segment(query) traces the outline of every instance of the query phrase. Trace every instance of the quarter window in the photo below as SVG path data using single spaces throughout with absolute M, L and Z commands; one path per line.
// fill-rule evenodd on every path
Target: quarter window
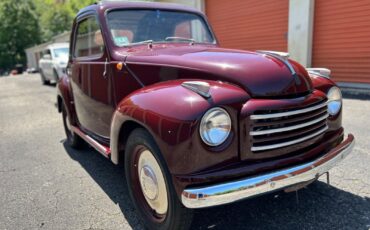
M 81 21 L 78 26 L 76 36 L 74 55 L 76 57 L 98 57 L 102 55 L 104 48 L 104 44 L 103 39 L 99 25 L 95 17 L 90 17 Z

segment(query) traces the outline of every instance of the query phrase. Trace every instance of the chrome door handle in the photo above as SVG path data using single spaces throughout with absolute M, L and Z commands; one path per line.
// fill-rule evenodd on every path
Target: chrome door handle
M 106 80 L 107 76 L 107 71 L 108 59 L 107 58 L 105 59 L 104 68 L 103 76 Z

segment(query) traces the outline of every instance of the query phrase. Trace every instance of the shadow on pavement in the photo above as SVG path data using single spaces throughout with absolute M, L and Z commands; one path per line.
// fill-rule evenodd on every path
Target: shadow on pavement
M 64 141 L 63 144 L 67 154 L 74 160 L 78 162 L 95 181 L 104 191 L 110 198 L 114 203 L 118 204 L 122 212 L 130 226 L 134 229 L 144 229 L 144 228 L 139 221 L 129 195 L 124 173 L 124 168 L 121 166 L 116 166 L 111 162 L 104 157 L 99 153 L 90 147 L 86 147 L 76 150 L 72 148 Z
M 192 226 L 192 229 L 228 229 L 232 230 L 243 229 L 370 229 L 370 197 L 364 198 L 342 190 L 319 181 L 312 184 L 308 188 L 298 191 L 298 203 L 296 193 L 284 193 L 272 194 L 259 197 L 228 205 L 206 209 L 196 210 Z M 125 218 L 133 229 L 144 229 L 139 221 L 129 196 L 125 178 L 124 177 L 124 170 L 122 166 L 115 166 L 97 152 L 91 148 L 87 148 L 80 150 L 74 150 L 64 143 L 64 147 L 71 158 L 79 163 L 114 202 L 119 205 Z
M 342 95 L 344 99 L 349 99 L 366 100 L 370 100 L 370 90 L 360 90 L 362 89 L 355 90 L 353 89 L 349 90 L 341 88 L 342 90 Z

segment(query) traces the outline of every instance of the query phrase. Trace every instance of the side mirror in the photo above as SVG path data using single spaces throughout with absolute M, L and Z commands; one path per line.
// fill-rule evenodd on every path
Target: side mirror
M 50 60 L 52 59 L 50 54 L 44 54 L 42 57 L 43 59 Z

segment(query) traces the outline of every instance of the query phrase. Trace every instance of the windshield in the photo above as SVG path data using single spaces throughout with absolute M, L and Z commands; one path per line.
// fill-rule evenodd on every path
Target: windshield
M 116 46 L 126 46 L 134 44 L 149 42 L 170 42 L 212 43 L 216 42 L 207 25 L 202 17 L 192 13 L 176 11 L 156 10 L 116 10 L 108 13 L 108 26 L 113 40 Z
M 70 48 L 56 48 L 58 49 L 54 49 L 54 57 L 57 58 L 61 58 L 68 57 L 69 49 Z

